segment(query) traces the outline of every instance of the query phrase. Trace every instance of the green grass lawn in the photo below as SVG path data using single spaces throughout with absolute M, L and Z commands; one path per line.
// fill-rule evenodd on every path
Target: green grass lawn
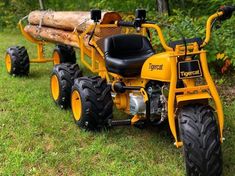
M 16 45 L 25 45 L 31 58 L 36 57 L 35 45 L 28 42 L 17 32 L 5 32 L 0 34 L 0 175 L 107 175 L 147 175 L 145 176 L 154 175 L 164 176 L 173 175 L 185 175 L 185 171 L 183 158 L 182 149 L 177 149 L 173 144 L 173 139 L 167 125 L 159 127 L 153 127 L 141 130 L 134 127 L 116 127 L 106 132 L 96 133 L 86 132 L 79 129 L 74 123 L 70 110 L 62 110 L 55 106 L 50 94 L 50 75 L 52 68 L 52 64 L 31 64 L 30 73 L 29 77 L 23 78 L 16 78 L 9 75 L 6 72 L 4 61 L 5 52 L 8 47 Z M 223 145 L 224 175 L 234 175 L 235 171 L 235 102 L 225 106 L 225 141 Z M 53 46 L 46 47 L 48 57 L 51 55 Z M 115 118 L 121 118 L 123 114 L 115 112 Z

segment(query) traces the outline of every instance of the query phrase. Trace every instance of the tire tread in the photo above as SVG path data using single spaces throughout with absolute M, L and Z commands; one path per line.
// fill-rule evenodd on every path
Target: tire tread
M 80 120 L 76 121 L 77 125 L 87 130 L 99 130 L 105 128 L 108 124 L 108 120 L 112 118 L 112 111 L 113 103 L 110 91 L 111 91 L 111 87 L 107 86 L 106 80 L 96 76 L 97 77 L 83 77 L 76 79 L 73 88 L 73 90 L 78 90 L 82 98 L 83 108 L 83 114 Z
M 30 63 L 28 54 L 26 49 L 23 45 L 22 47 L 18 46 L 14 46 L 7 49 L 7 54 L 9 54 L 11 58 L 12 66 L 11 72 L 10 73 L 11 75 L 20 76 L 28 76 L 30 67 Z
M 219 137 L 219 133 L 218 128 L 215 117 L 213 111 L 209 107 L 200 105 L 193 105 L 189 106 L 183 107 L 180 113 L 180 119 L 179 119 L 181 135 L 184 145 L 184 149 L 186 164 L 187 175 L 194 176 L 200 175 L 203 176 L 218 176 L 222 174 L 222 155 Z
M 55 65 L 52 72 L 52 76 L 55 75 L 56 75 L 59 81 L 60 87 L 60 92 L 58 100 L 54 100 L 57 105 L 63 109 L 70 107 L 70 99 L 71 89 L 74 83 L 74 80 L 77 78 L 82 76 L 82 72 L 79 67 L 78 64 L 63 63 L 61 64 Z

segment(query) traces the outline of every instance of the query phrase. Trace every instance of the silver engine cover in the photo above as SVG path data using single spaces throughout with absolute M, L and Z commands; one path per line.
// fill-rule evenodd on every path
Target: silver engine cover
M 129 94 L 130 98 L 130 114 L 134 115 L 139 114 L 146 114 L 146 105 L 144 101 L 144 99 L 141 93 L 139 92 L 134 92 L 136 93 L 131 93 Z

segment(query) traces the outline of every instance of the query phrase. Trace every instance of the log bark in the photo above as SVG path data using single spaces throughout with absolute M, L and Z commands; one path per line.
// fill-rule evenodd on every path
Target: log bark
M 83 32 L 92 24 L 94 24 L 94 23 L 90 18 L 90 12 L 79 11 L 75 12 L 66 12 L 60 11 L 56 12 L 52 11 L 34 11 L 29 14 L 28 20 L 30 24 L 43 26 L 72 31 L 75 29 L 78 31 Z M 100 22 L 102 24 L 112 24 L 116 21 L 117 21 L 121 20 L 121 16 L 118 13 L 114 12 L 106 12 L 102 13 L 102 18 Z M 107 34 L 107 30 L 97 28 L 96 31 L 95 35 L 102 37 L 106 32 Z
M 49 42 L 59 44 L 57 43 L 64 44 L 79 48 L 79 46 L 78 39 L 76 34 L 72 32 L 66 31 L 59 29 L 51 28 L 47 27 L 43 27 L 39 28 L 38 26 L 34 25 L 29 25 L 25 26 L 24 30 L 34 38 L 39 40 L 43 40 Z M 86 35 L 83 41 L 86 47 L 90 48 L 89 44 L 88 43 L 90 36 L 91 35 Z M 97 41 L 101 38 L 93 36 L 95 41 Z

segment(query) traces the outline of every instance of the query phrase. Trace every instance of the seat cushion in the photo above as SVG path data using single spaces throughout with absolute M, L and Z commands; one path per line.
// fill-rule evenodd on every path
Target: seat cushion
M 154 54 L 154 51 L 148 39 L 145 37 L 141 35 L 133 34 L 131 34 L 126 35 L 117 35 L 106 38 L 104 41 L 105 60 L 107 69 L 110 72 L 112 72 L 123 76 L 130 77 L 139 75 L 143 64 L 146 60 L 148 58 Z

